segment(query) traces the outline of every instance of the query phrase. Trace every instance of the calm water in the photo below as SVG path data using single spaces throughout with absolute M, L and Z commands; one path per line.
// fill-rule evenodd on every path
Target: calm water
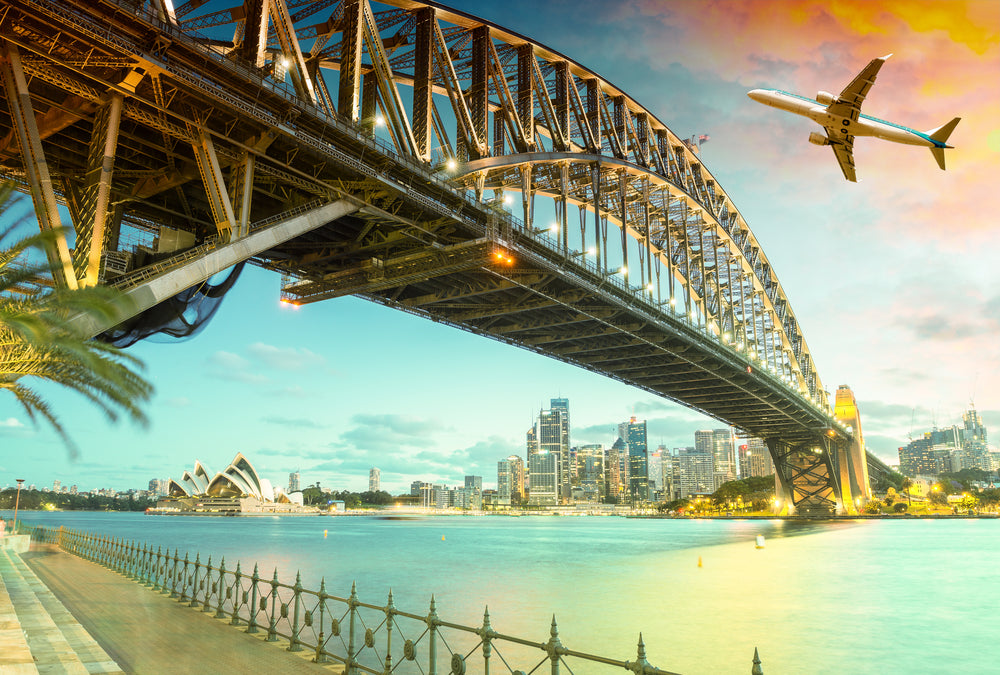
M 1000 587 L 996 571 L 1000 553 L 1000 520 L 890 520 L 807 524 L 776 521 L 646 520 L 558 517 L 435 517 L 416 520 L 389 520 L 371 517 L 309 518 L 227 518 L 159 517 L 131 514 L 21 512 L 25 521 L 102 533 L 203 555 L 224 556 L 229 570 L 240 560 L 248 572 L 256 561 L 266 577 L 276 568 L 281 580 L 291 582 L 300 570 L 305 586 L 316 589 L 322 576 L 329 592 L 346 596 L 355 580 L 361 600 L 382 605 L 391 587 L 398 608 L 423 614 L 433 592 L 442 619 L 478 625 L 488 604 L 494 630 L 545 641 L 553 612 L 556 616 L 564 646 L 622 659 L 633 659 L 637 635 L 642 631 L 651 664 L 685 673 L 748 673 L 754 647 L 759 647 L 766 673 L 859 673 L 1000 672 Z M 767 549 L 754 549 L 755 534 L 767 537 Z

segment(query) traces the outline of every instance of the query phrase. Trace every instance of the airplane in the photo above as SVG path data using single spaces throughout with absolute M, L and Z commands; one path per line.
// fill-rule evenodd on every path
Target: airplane
M 961 118 L 955 118 L 941 127 L 925 132 L 919 131 L 860 113 L 863 101 L 874 83 L 879 70 L 892 53 L 872 60 L 837 97 L 824 91 L 817 92 L 816 100 L 776 89 L 756 89 L 748 92 L 748 96 L 757 102 L 808 117 L 824 127 L 826 134 L 811 132 L 808 141 L 819 146 L 830 145 L 847 181 L 857 182 L 853 152 L 854 139 L 858 136 L 871 136 L 899 143 L 929 147 L 939 167 L 945 169 L 944 149 L 951 148 L 946 142 Z

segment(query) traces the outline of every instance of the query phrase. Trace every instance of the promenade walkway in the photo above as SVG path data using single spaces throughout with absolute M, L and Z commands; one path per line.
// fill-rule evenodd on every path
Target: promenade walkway
M 274 672 L 317 675 L 343 671 L 341 666 L 320 666 L 311 662 L 308 653 L 289 653 L 277 644 L 264 643 L 262 635 L 249 635 L 208 613 L 195 610 L 105 568 L 62 551 L 55 546 L 32 544 L 32 550 L 19 556 L 0 551 L 0 675 L 27 673 L 96 673 L 183 674 Z

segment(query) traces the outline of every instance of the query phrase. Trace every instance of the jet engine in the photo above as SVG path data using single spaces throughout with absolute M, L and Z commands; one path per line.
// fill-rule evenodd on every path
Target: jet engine
M 827 106 L 833 103 L 837 100 L 837 97 L 832 94 L 828 92 L 823 91 L 819 91 L 816 96 L 816 101 L 822 105 Z
M 815 132 L 811 132 L 808 139 L 810 143 L 822 146 L 825 145 L 830 145 L 830 140 L 826 135 Z

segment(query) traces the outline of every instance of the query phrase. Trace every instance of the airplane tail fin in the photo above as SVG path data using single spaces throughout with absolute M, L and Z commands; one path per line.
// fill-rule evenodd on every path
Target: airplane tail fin
M 961 119 L 956 117 L 944 125 L 933 130 L 927 132 L 927 136 L 934 141 L 943 145 L 936 147 L 931 147 L 930 149 L 940 169 L 945 170 L 945 162 L 944 149 L 953 147 L 946 144 L 948 139 Z
M 961 119 L 957 117 L 944 125 L 933 130 L 927 132 L 927 136 L 940 143 L 946 143 L 949 137 Z M 949 148 L 953 146 L 945 146 Z

